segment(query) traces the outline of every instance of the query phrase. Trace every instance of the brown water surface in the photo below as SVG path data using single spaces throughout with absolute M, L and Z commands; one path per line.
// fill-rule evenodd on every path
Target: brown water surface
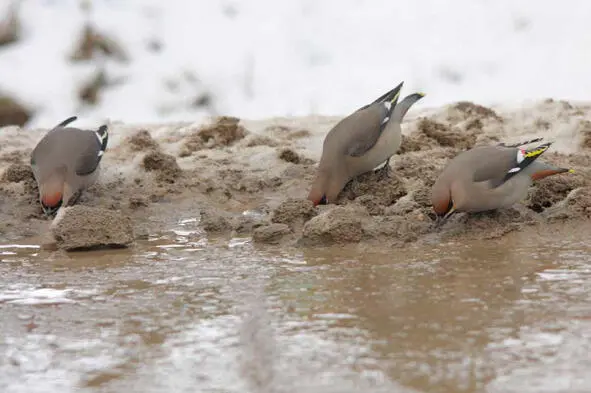
M 287 249 L 259 248 L 246 239 L 209 239 L 197 229 L 196 219 L 180 221 L 171 231 L 139 243 L 131 250 L 64 254 L 39 250 L 34 241 L 0 245 L 0 391 L 5 393 L 68 392 L 487 392 L 590 392 L 591 388 L 591 264 L 590 225 L 536 229 L 485 242 L 459 242 L 404 249 L 368 249 L 360 246 L 318 249 Z

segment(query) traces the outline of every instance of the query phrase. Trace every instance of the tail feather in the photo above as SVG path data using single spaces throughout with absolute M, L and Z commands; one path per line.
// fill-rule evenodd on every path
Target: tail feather
M 76 120 L 77 120 L 77 116 L 72 116 L 70 117 L 58 124 L 55 128 L 61 128 L 65 127 L 69 124 Z
M 373 103 L 382 102 L 389 102 L 394 106 L 400 95 L 400 91 L 404 82 L 401 82 L 400 84 L 379 98 Z
M 502 181 L 505 182 L 531 164 L 543 154 L 552 144 L 552 142 L 548 142 L 527 150 L 519 150 L 517 160 L 517 165 L 509 170 Z
M 357 110 L 359 111 L 368 108 L 368 107 L 377 103 L 384 103 L 388 102 L 392 109 L 396 104 L 400 94 L 400 91 L 405 81 L 402 81 L 401 83 L 391 90 L 387 92 L 370 103 Z
M 522 146 L 533 143 L 542 141 L 545 138 L 541 137 L 538 137 L 540 138 L 536 138 L 529 140 L 517 143 L 511 144 L 500 143 L 499 145 L 504 147 L 513 148 L 519 147 Z

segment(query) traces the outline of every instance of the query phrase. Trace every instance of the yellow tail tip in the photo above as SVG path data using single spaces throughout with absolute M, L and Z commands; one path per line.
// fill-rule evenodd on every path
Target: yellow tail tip
M 569 168 L 568 173 L 575 173 L 575 170 L 574 169 L 570 169 Z

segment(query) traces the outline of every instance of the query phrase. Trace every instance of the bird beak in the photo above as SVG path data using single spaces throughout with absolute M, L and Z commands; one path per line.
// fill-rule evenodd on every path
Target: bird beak
M 456 208 L 454 204 L 451 209 L 442 217 L 443 216 L 437 216 L 435 223 L 435 228 L 439 228 L 442 225 L 456 212 Z
M 456 212 L 456 208 L 454 204 L 452 207 L 446 214 L 443 218 L 443 221 L 446 221 L 452 215 Z
M 45 214 L 45 215 L 50 216 L 54 215 L 60 207 L 60 205 L 53 207 L 42 204 L 42 208 Z

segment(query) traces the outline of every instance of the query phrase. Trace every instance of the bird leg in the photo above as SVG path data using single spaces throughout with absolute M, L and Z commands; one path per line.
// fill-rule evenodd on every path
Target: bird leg
M 380 178 L 389 178 L 390 176 L 390 158 L 388 158 L 385 164 L 380 168 L 374 171 L 375 174 L 379 175 Z
M 67 203 L 65 207 L 70 207 L 76 204 L 81 195 L 82 191 L 80 190 L 79 190 L 72 194 Z

